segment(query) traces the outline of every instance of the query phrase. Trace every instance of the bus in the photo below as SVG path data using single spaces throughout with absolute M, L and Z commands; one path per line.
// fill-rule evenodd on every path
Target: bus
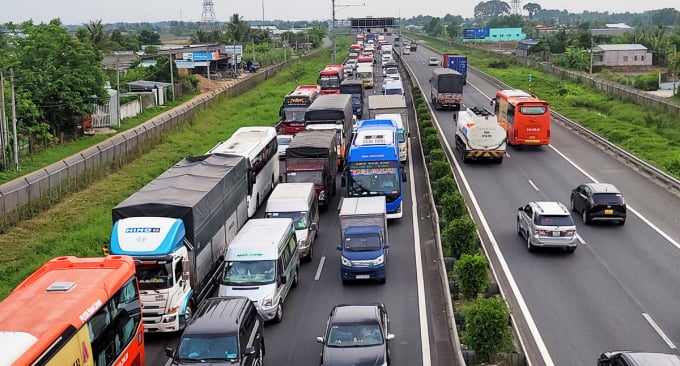
M 306 110 L 321 93 L 321 88 L 317 85 L 300 85 L 284 97 L 283 104 L 280 109 L 280 114 L 283 133 L 293 135 L 305 129 L 305 114 Z
M 347 188 L 347 196 L 353 197 L 385 196 L 386 203 L 387 219 L 402 218 L 402 182 L 406 182 L 406 175 L 403 167 L 399 159 L 399 155 L 397 135 L 397 126 L 393 120 L 379 120 L 364 120 L 360 122 L 349 150 L 348 163 L 341 180 L 341 185 Z
M 521 90 L 511 89 L 509 90 L 499 90 L 495 98 L 490 101 L 499 122 L 506 130 L 508 144 L 513 145 L 546 145 L 550 144 L 550 108 L 549 103 L 540 99 L 534 95 Z
M 16 287 L 0 305 L 0 365 L 59 366 L 63 365 L 96 366 L 145 366 L 144 347 L 144 335 L 138 286 L 133 259 L 127 256 L 110 256 L 98 258 L 79 258 L 69 256 L 54 258 L 43 265 Z
M 334 64 L 330 64 L 320 71 L 318 76 L 317 83 L 321 88 L 322 94 L 340 94 L 340 85 L 344 77 L 344 68 L 342 65 Z
M 248 218 L 252 217 L 263 202 L 265 198 L 274 188 L 278 182 L 279 170 L 279 161 L 277 135 L 275 128 L 266 126 L 253 126 L 249 127 L 242 127 L 235 131 L 230 138 L 217 144 L 217 145 L 208 151 L 209 154 L 215 153 L 230 154 L 247 157 L 251 168 L 255 177 L 253 185 L 249 192 L 247 199 L 248 203 Z

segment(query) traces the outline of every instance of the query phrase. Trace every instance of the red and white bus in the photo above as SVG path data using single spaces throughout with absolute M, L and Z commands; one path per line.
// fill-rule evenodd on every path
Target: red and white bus
M 495 98 L 491 100 L 499 123 L 505 127 L 506 131 L 508 144 L 513 145 L 546 145 L 550 144 L 550 130 L 551 116 L 549 103 L 540 99 L 536 96 L 521 90 L 511 89 L 509 90 L 499 90 Z
M 336 64 L 329 64 L 323 69 L 319 72 L 319 76 L 317 80 L 317 84 L 321 87 L 322 94 L 340 94 L 340 85 L 344 78 L 344 69 L 342 65 Z
M 280 110 L 281 124 L 281 128 L 284 134 L 289 134 L 293 135 L 301 131 L 305 130 L 305 113 L 307 109 L 312 103 L 321 93 L 321 88 L 317 85 L 300 85 L 284 97 L 283 105 Z
M 144 352 L 144 337 L 138 288 L 134 262 L 130 256 L 111 256 L 100 258 L 79 258 L 68 256 L 50 260 L 27 278 L 0 303 L 0 353 L 3 365 L 59 366 L 63 365 L 96 366 L 141 366 L 145 365 Z

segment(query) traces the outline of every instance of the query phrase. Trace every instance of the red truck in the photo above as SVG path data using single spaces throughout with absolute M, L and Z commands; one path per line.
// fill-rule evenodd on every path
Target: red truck
M 323 69 L 319 72 L 319 76 L 317 80 L 317 84 L 321 87 L 322 94 L 340 94 L 340 85 L 344 78 L 344 70 L 343 65 L 335 64 L 329 64 Z
M 314 183 L 319 205 L 327 208 L 332 196 L 336 193 L 337 156 L 337 134 L 333 131 L 302 131 L 295 135 L 286 151 L 285 170 L 285 183 Z M 284 181 L 283 175 L 280 180 Z

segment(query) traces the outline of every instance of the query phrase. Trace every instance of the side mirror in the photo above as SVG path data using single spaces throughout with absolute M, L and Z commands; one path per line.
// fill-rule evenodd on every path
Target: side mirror
M 390 245 L 388 244 L 384 244 L 383 247 L 383 249 L 389 249 L 390 247 Z
M 335 248 L 339 251 L 342 251 L 342 245 L 339 245 Z
M 523 211 L 524 208 L 523 207 L 519 207 L 518 210 L 519 211 Z
M 319 343 L 324 343 L 324 338 L 322 337 L 316 337 L 316 341 Z
M 182 280 L 185 281 L 189 281 L 190 274 L 189 269 L 189 263 L 186 259 L 182 261 Z
M 282 275 L 281 274 L 280 279 L 281 284 L 286 284 L 287 282 L 287 277 L 286 275 Z
M 490 99 L 489 104 L 491 106 L 493 106 L 495 103 L 495 99 Z
M 406 182 L 407 181 L 407 177 L 405 172 L 402 172 L 402 182 Z
M 244 350 L 244 354 L 247 355 L 251 355 L 255 354 L 255 348 L 251 346 L 252 347 L 248 347 Z
M 318 226 L 316 222 L 312 222 L 314 223 L 311 223 L 310 228 L 313 230 L 317 230 Z
M 172 358 L 173 356 L 174 351 L 173 348 L 168 347 L 163 351 L 165 351 L 165 355 Z
M 390 333 L 388 333 L 386 339 L 387 340 L 389 341 L 394 339 L 395 337 L 395 335 Z

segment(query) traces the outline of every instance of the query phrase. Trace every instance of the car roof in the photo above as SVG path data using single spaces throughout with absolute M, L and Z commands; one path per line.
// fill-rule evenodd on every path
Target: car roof
M 349 323 L 373 321 L 378 321 L 379 313 L 378 307 L 381 306 L 378 304 L 371 305 L 337 305 L 332 313 L 332 317 L 331 322 L 335 324 L 340 323 Z
M 533 203 L 537 206 L 538 213 L 545 215 L 569 215 L 569 213 L 565 206 L 559 202 L 545 201 L 537 201 Z
M 633 365 L 638 366 L 680 366 L 680 359 L 677 355 L 671 354 L 660 353 L 642 352 L 637 352 L 629 351 L 627 352 L 622 352 L 624 358 L 628 361 Z
M 605 183 L 588 183 L 585 185 L 592 189 L 594 193 L 620 193 L 620 192 L 613 184 Z
M 238 332 L 238 325 L 242 311 L 247 306 L 250 301 L 247 297 L 217 297 L 204 300 L 197 310 L 187 327 L 184 334 L 220 334 L 225 333 Z

